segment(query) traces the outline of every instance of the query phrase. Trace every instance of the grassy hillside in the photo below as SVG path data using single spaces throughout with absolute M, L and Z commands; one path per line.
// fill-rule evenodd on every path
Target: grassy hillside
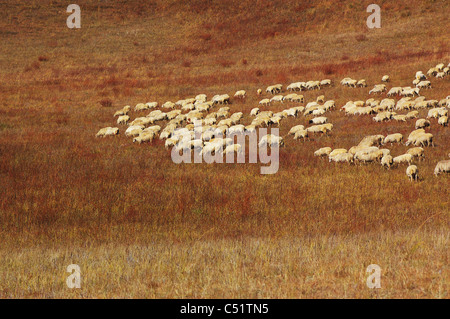
M 0 274 L 0 297 L 241 297 L 431 297 L 448 298 L 449 177 L 435 178 L 432 174 L 435 164 L 449 154 L 450 131 L 433 120 L 430 131 L 436 138 L 436 147 L 426 149 L 426 159 L 418 164 L 423 181 L 408 183 L 404 167 L 386 172 L 377 165 L 352 166 L 335 164 L 313 157 L 313 151 L 324 146 L 350 148 L 368 134 L 410 133 L 415 121 L 375 123 L 370 116 L 347 117 L 337 110 L 327 115 L 334 126 L 332 135 L 301 142 L 286 137 L 286 147 L 280 151 L 280 169 L 276 175 L 259 175 L 260 164 L 174 164 L 162 141 L 137 146 L 122 134 L 112 139 L 95 139 L 98 128 L 114 125 L 113 112 L 125 105 L 157 100 L 160 104 L 205 93 L 209 98 L 218 93 L 234 94 L 237 89 L 246 89 L 249 95 L 245 101 L 232 101 L 231 110 L 246 112 L 243 123 L 250 123 L 249 111 L 262 99 L 254 92 L 271 84 L 330 78 L 336 84 L 324 90 L 304 92 L 306 103 L 322 94 L 340 107 L 350 100 L 367 100 L 369 90 L 387 73 L 391 78 L 390 86 L 409 86 L 417 70 L 425 71 L 439 62 L 450 63 L 448 1 L 378 1 L 382 9 L 382 29 L 368 30 L 366 7 L 372 1 L 104 1 L 81 1 L 82 27 L 78 30 L 66 28 L 66 6 L 58 1 L 3 2 L 0 12 L 0 184 L 0 255 L 4 261 Z M 87 285 L 75 293 L 65 287 L 65 266 L 79 262 Z M 379 262 L 387 281 L 377 293 L 365 288 L 366 266 Z M 423 91 L 427 99 L 441 99 L 449 95 L 450 79 L 432 80 L 433 90 Z M 370 87 L 356 89 L 344 88 L 337 83 L 345 76 L 366 79 Z M 279 133 L 284 136 L 293 125 L 307 123 L 308 117 L 283 120 Z M 396 156 L 406 151 L 406 145 L 389 147 Z M 291 104 L 273 104 L 269 109 L 278 112 Z M 115 274 L 115 281 L 106 284 L 104 274 Z

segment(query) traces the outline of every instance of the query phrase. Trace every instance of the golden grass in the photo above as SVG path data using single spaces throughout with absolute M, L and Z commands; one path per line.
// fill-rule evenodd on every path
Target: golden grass
M 160 141 L 138 147 L 123 135 L 110 139 L 95 139 L 97 129 L 114 124 L 112 114 L 122 106 L 155 100 L 162 103 L 205 93 L 210 97 L 218 93 L 232 94 L 239 88 L 249 92 L 246 101 L 233 101 L 232 110 L 246 112 L 243 123 L 249 123 L 249 110 L 257 105 L 256 89 L 277 83 L 288 84 L 293 81 L 331 78 L 336 85 L 318 92 L 304 92 L 306 103 L 323 94 L 341 106 L 349 100 L 366 99 L 372 85 L 380 82 L 382 74 L 389 74 L 393 85 L 410 86 L 415 72 L 450 60 L 447 25 L 442 22 L 450 7 L 446 2 L 400 1 L 383 4 L 382 29 L 369 31 L 365 26 L 365 5 L 356 2 L 312 1 L 302 5 L 295 1 L 257 1 L 258 11 L 253 1 L 240 1 L 240 7 L 229 1 L 221 1 L 208 8 L 203 1 L 167 1 L 81 2 L 83 28 L 70 31 L 65 24 L 65 6 L 49 0 L 17 5 L 10 1 L 7 10 L 0 10 L 0 115 L 0 298 L 96 297 L 203 298 L 333 298 L 448 298 L 449 177 L 433 177 L 434 164 L 448 155 L 450 132 L 432 120 L 431 131 L 438 147 L 426 149 L 426 160 L 418 164 L 423 181 L 408 183 L 404 167 L 386 172 L 377 165 L 352 166 L 335 164 L 313 157 L 314 150 L 324 146 L 350 148 L 368 134 L 410 133 L 415 122 L 374 123 L 370 117 L 346 117 L 338 110 L 326 115 L 335 126 L 331 135 L 302 143 L 289 138 L 280 153 L 280 171 L 272 176 L 259 175 L 260 164 L 175 165 Z M 65 287 L 66 267 L 73 262 L 82 266 L 82 290 L 72 291 Z M 382 289 L 375 291 L 365 288 L 366 267 L 373 262 L 382 267 Z M 433 89 L 424 93 L 427 98 L 441 99 L 448 95 L 449 79 L 432 80 Z M 344 76 L 366 79 L 370 87 L 362 89 L 342 88 L 338 83 Z M 280 134 L 284 136 L 293 125 L 307 123 L 308 118 L 282 120 Z M 402 154 L 407 148 L 396 144 L 391 153 Z M 292 104 L 269 106 L 276 112 Z

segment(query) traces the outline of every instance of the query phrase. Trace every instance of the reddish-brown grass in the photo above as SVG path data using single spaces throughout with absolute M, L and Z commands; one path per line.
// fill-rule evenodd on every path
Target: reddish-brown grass
M 380 82 L 382 74 L 390 74 L 393 84 L 409 86 L 416 70 L 425 71 L 440 61 L 449 62 L 448 31 L 443 19 L 449 8 L 446 2 L 397 1 L 382 5 L 383 21 L 381 30 L 365 31 L 365 4 L 330 1 L 239 1 L 218 1 L 211 5 L 204 1 L 127 1 L 120 4 L 86 1 L 82 5 L 83 22 L 81 30 L 69 30 L 64 23 L 65 5 L 45 0 L 38 6 L 11 3 L 0 14 L 2 40 L 0 78 L 0 255 L 2 262 L 0 297 L 212 297 L 269 298 L 328 297 L 385 298 L 408 297 L 448 298 L 449 182 L 446 176 L 435 178 L 432 174 L 435 163 L 448 155 L 449 130 L 432 122 L 431 131 L 436 137 L 436 148 L 427 148 L 425 160 L 419 164 L 423 181 L 408 183 L 403 167 L 389 172 L 374 165 L 352 166 L 335 164 L 313 157 L 313 151 L 324 146 L 348 148 L 358 143 L 365 134 L 410 133 L 414 122 L 374 123 L 370 116 L 348 117 L 337 111 L 326 114 L 334 125 L 332 134 L 302 142 L 286 137 L 286 147 L 280 151 L 280 170 L 276 175 L 260 176 L 260 164 L 173 164 L 162 140 L 137 146 L 121 133 L 115 138 L 94 138 L 100 127 L 115 126 L 114 109 L 142 102 L 176 100 L 205 93 L 209 98 L 218 93 L 233 94 L 238 88 L 247 90 L 247 99 L 231 105 L 232 112 L 245 111 L 244 124 L 250 121 L 249 113 L 262 97 L 254 93 L 270 84 L 329 78 L 335 83 L 322 91 L 304 92 L 306 103 L 323 94 L 341 107 L 347 100 L 366 99 L 370 88 L 350 89 L 338 85 L 342 77 L 365 78 L 370 86 Z M 65 266 L 79 262 L 86 286 L 76 293 L 65 288 Z M 378 262 L 383 270 L 383 288 L 376 293 L 365 286 L 366 266 Z M 433 89 L 425 92 L 427 98 L 439 99 L 448 95 L 449 78 L 433 82 Z M 283 137 L 294 124 L 306 124 L 309 118 L 284 119 L 279 130 Z M 396 155 L 407 151 L 404 145 L 394 145 L 391 152 Z M 292 103 L 270 105 L 270 110 L 281 111 Z M 364 33 L 364 42 L 355 38 Z M 133 117 L 147 114 L 130 112 Z

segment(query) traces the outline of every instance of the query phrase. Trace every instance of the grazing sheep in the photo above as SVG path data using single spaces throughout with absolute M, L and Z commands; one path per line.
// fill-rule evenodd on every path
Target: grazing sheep
M 306 140 L 304 139 L 308 138 L 308 134 L 307 130 L 301 129 L 300 129 L 296 131 L 294 135 L 294 139 L 296 140 L 301 139 Z
M 324 103 L 325 96 L 323 95 L 321 95 L 317 97 L 316 100 L 317 103 Z
M 264 99 L 263 99 L 258 103 L 263 106 L 268 106 L 270 103 L 272 101 L 266 98 Z
M 414 157 L 417 157 L 419 159 L 424 159 L 424 149 L 421 147 L 416 147 L 408 149 L 406 153 L 409 154 L 410 154 Z
M 410 111 L 412 112 L 408 112 L 406 115 L 406 119 L 413 119 L 418 117 L 419 113 L 418 111 Z
M 340 148 L 342 149 L 335 149 L 331 151 L 328 155 L 329 157 L 333 157 L 339 154 L 341 154 L 348 153 L 346 149 Z
M 410 180 L 411 181 L 417 181 L 419 177 L 418 175 L 419 171 L 416 165 L 409 165 L 406 170 L 406 174 Z
M 400 87 L 393 87 L 388 91 L 387 96 L 400 95 L 402 91 L 402 88 Z
M 257 95 L 261 95 L 262 94 L 262 90 L 261 89 L 257 89 Z
M 277 95 L 273 96 L 270 100 L 270 102 L 283 102 L 283 95 Z
M 234 95 L 234 97 L 239 98 L 245 98 L 246 96 L 246 91 L 244 90 L 241 90 L 237 91 Z
M 429 121 L 425 119 L 418 119 L 415 124 L 415 129 L 430 127 L 430 121 Z
M 384 75 L 381 80 L 383 82 L 389 82 L 390 81 L 390 77 L 388 75 Z
M 101 129 L 100 129 L 96 135 L 96 137 L 102 137 L 118 135 L 119 133 L 119 128 L 113 127 L 106 127 Z
M 154 139 L 155 135 L 155 133 L 150 131 L 151 132 L 141 132 L 138 136 L 133 139 L 133 143 L 137 142 L 139 144 L 146 142 L 150 142 Z
M 310 120 L 309 121 L 310 125 L 311 123 L 314 124 L 323 124 L 327 123 L 328 120 L 327 117 L 316 117 L 318 118 L 314 118 Z
M 296 132 L 300 130 L 304 130 L 304 126 L 302 125 L 295 125 L 297 126 L 293 126 L 290 130 L 288 134 L 291 135 L 295 135 Z
M 354 162 L 354 158 L 352 154 L 348 153 L 341 153 L 334 156 L 330 157 L 329 158 L 329 162 L 333 161 L 336 162 L 346 162 L 350 164 L 351 164 Z
M 267 134 L 262 137 L 258 145 L 260 148 L 266 145 L 269 145 L 270 147 L 277 146 L 282 146 L 284 145 L 284 141 L 282 137 L 271 134 Z
M 358 145 L 359 146 L 365 146 L 367 147 L 381 145 L 385 138 L 385 136 L 381 135 L 368 135 L 370 136 L 365 136 L 360 142 Z
M 367 87 L 367 84 L 365 79 L 362 79 L 358 81 L 357 82 L 356 86 L 361 87 Z
M 320 81 L 320 86 L 330 86 L 331 84 L 331 80 L 329 79 L 325 79 Z
M 441 116 L 440 118 L 439 116 L 438 123 L 438 124 L 444 126 L 444 127 L 448 125 L 448 116 Z
M 399 133 L 394 133 L 396 134 L 391 134 L 386 136 L 384 140 L 383 144 L 391 143 L 391 146 L 394 143 L 401 143 L 403 140 L 403 135 Z
M 130 125 L 125 132 L 125 136 L 130 137 L 138 136 L 142 131 L 144 129 L 144 125 Z
M 443 160 L 438 162 L 434 170 L 434 175 L 437 176 L 442 173 L 450 173 L 450 160 Z
M 393 157 L 390 155 L 384 155 L 381 159 L 381 163 L 382 167 L 386 167 L 384 168 L 390 169 L 393 164 Z
M 119 116 L 119 118 L 117 120 L 117 124 L 127 124 L 130 119 L 131 118 L 127 115 L 121 115 L 123 116 Z
M 122 109 L 121 109 L 115 112 L 114 117 L 118 116 L 127 115 L 129 112 L 131 108 L 129 105 L 124 106 Z
M 403 164 L 405 163 L 409 165 L 411 164 L 413 160 L 413 156 L 410 154 L 403 154 L 393 158 L 393 163 L 399 165 L 399 164 Z
M 319 149 L 314 152 L 314 156 L 320 156 L 318 157 L 326 156 L 330 156 L 328 155 L 332 152 L 332 148 L 330 147 L 324 147 Z
M 237 154 L 241 154 L 243 152 L 242 147 L 240 144 L 233 144 L 228 146 L 227 146 L 224 151 L 225 154 L 232 154 L 236 153 Z
M 431 89 L 431 82 L 429 81 L 421 81 L 415 86 L 418 88 Z

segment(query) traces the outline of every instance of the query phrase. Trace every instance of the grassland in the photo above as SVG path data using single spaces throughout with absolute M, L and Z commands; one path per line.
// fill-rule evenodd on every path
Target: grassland
M 370 86 L 379 82 L 383 74 L 389 74 L 393 85 L 409 86 L 416 72 L 450 60 L 448 1 L 378 1 L 382 9 L 382 29 L 368 30 L 365 24 L 367 1 L 211 1 L 102 1 L 79 1 L 82 11 L 82 29 L 67 29 L 65 22 L 68 15 L 65 5 L 55 1 L 9 1 L 0 5 L 0 220 L 0 298 L 91 298 L 95 297 L 204 298 L 449 298 L 449 177 L 436 178 L 431 174 L 437 161 L 448 157 L 450 132 L 433 121 L 430 132 L 436 136 L 436 147 L 426 149 L 426 159 L 418 164 L 423 179 L 418 183 L 409 183 L 403 168 L 386 172 L 377 165 L 353 166 L 332 164 L 313 157 L 313 151 L 322 146 L 350 148 L 366 134 L 410 133 L 414 122 L 374 123 L 370 117 L 345 117 L 340 111 L 328 114 L 334 126 L 331 137 L 317 137 L 305 144 L 288 138 L 280 154 L 280 172 L 269 176 L 259 175 L 260 164 L 173 164 L 161 140 L 148 145 L 135 145 L 123 135 L 110 139 L 95 139 L 97 129 L 114 124 L 113 112 L 123 106 L 141 102 L 175 100 L 201 94 L 233 93 L 240 88 L 250 93 L 245 102 L 233 101 L 232 110 L 245 112 L 244 123 L 249 123 L 249 110 L 257 105 L 256 89 L 275 83 L 330 78 L 336 83 L 345 76 L 367 79 L 369 88 L 351 89 L 335 85 L 319 92 L 305 92 L 305 100 L 310 101 L 321 93 L 341 106 L 349 100 L 367 100 Z M 83 289 L 72 291 L 65 285 L 66 267 L 73 262 L 81 266 Z M 366 267 L 374 262 L 382 267 L 382 288 L 374 291 L 365 287 Z M 426 98 L 441 99 L 449 95 L 450 77 L 433 81 L 433 89 L 425 92 Z M 285 135 L 294 124 L 306 124 L 305 117 L 282 121 L 279 134 Z M 400 154 L 408 148 L 400 144 L 392 147 L 392 154 Z M 284 109 L 287 104 L 270 106 L 273 111 Z

